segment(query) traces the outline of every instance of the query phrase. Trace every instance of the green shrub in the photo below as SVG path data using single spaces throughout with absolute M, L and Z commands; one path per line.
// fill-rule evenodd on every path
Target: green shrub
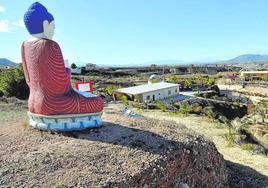
M 205 107 L 203 110 L 204 114 L 211 120 L 213 121 L 215 119 L 215 115 L 212 109 L 212 107 Z
M 254 146 L 253 144 L 248 143 L 246 144 L 241 145 L 242 149 L 245 150 L 249 150 L 249 151 L 253 150 Z
M 13 69 L 4 71 L 0 73 L 0 96 L 2 92 L 3 97 L 4 96 L 9 97 L 13 96 L 20 99 L 27 99 L 29 95 L 29 88 L 27 84 L 24 76 L 23 71 L 22 65 L 20 65 L 17 69 Z
M 208 78 L 207 82 L 205 83 L 208 85 L 214 85 L 215 83 L 215 78 Z
M 229 129 L 229 132 L 225 134 L 224 133 L 224 137 L 228 144 L 227 146 L 231 147 L 234 146 L 235 142 L 235 137 L 236 135 L 234 131 L 231 130 L 233 129 Z
M 174 106 L 175 107 L 178 109 L 180 108 L 181 102 L 176 102 L 173 104 Z
M 266 100 L 260 100 L 256 106 L 255 108 L 255 112 L 260 115 L 261 115 L 262 121 L 263 122 L 265 122 L 265 119 L 268 112 L 268 101 Z
M 128 104 L 128 100 L 127 96 L 124 95 L 120 98 L 123 103 L 127 105 Z
M 202 106 L 198 105 L 195 105 L 193 108 L 193 113 L 198 114 L 200 114 L 202 111 Z
M 161 110 L 163 112 L 167 111 L 166 110 L 166 104 L 162 101 L 158 100 L 156 103 L 157 108 Z
M 186 116 L 187 116 L 193 111 L 193 107 L 191 105 L 187 105 L 183 103 L 180 105 L 180 108 L 178 112 L 185 115 Z
M 106 91 L 108 95 L 112 96 L 114 91 L 115 91 L 121 87 L 113 85 L 108 85 L 105 90 Z
M 179 81 L 178 77 L 175 75 L 171 75 L 173 76 L 170 76 L 169 80 L 172 84 L 173 83 L 177 84 Z

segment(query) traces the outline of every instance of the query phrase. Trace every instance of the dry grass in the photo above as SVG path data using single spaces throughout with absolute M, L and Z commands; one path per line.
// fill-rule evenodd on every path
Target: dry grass
M 153 111 L 148 112 L 144 112 L 143 115 L 149 117 L 160 119 L 173 120 L 177 122 L 182 124 L 188 128 L 198 133 L 203 135 L 209 139 L 214 142 L 219 152 L 223 155 L 226 160 L 253 168 L 257 171 L 266 176 L 268 176 L 268 157 L 260 155 L 252 155 L 250 151 L 243 149 L 237 146 L 232 147 L 228 147 L 228 142 L 224 139 L 223 135 L 228 134 L 228 128 L 225 128 L 224 125 L 214 122 L 210 122 L 208 119 L 190 115 L 190 116 L 186 117 L 180 116 L 171 116 L 167 114 L 163 113 L 159 111 Z

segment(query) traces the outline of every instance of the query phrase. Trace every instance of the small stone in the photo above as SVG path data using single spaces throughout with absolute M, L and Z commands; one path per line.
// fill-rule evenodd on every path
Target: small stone
M 252 151 L 252 155 L 266 155 L 266 152 L 264 147 L 260 145 L 255 145 Z
M 193 149 L 193 153 L 195 156 L 198 155 L 198 151 L 194 150 Z
M 182 184 L 181 185 L 180 183 L 179 188 L 190 188 L 188 184 L 184 183 Z

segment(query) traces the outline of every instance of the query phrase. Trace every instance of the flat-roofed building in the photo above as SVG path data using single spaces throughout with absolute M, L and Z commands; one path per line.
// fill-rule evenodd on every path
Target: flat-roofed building
M 241 71 L 240 74 L 240 76 L 244 78 L 247 81 L 257 80 L 261 80 L 268 81 L 268 71 Z
M 160 82 L 156 83 L 146 84 L 142 85 L 125 88 L 118 89 L 114 94 L 114 96 L 116 100 L 120 100 L 123 95 L 127 96 L 129 100 L 137 101 L 139 102 L 154 101 L 163 99 L 175 96 L 179 94 L 179 84 L 175 84 L 164 82 Z

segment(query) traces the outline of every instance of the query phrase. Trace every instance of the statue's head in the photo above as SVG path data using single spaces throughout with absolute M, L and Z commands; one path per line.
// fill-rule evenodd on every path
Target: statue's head
M 26 27 L 28 31 L 31 35 L 42 34 L 47 38 L 50 39 L 52 39 L 54 34 L 55 25 L 54 18 L 47 10 L 43 5 L 38 2 L 36 2 L 32 4 L 26 12 L 24 16 L 24 22 Z

